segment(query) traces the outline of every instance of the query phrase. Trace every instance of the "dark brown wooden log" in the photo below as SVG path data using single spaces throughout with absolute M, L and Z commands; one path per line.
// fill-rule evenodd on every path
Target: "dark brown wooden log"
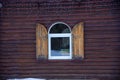
M 9 78 L 21 78 L 30 77 L 43 78 L 70 79 L 76 79 L 107 80 L 119 80 L 120 76 L 120 1 L 118 0 L 82 0 L 81 2 L 66 0 L 61 0 L 57 2 L 57 0 L 54 2 L 50 2 L 49 0 L 14 0 L 11 1 L 7 0 L 0 0 L 3 4 L 3 6 L 0 10 L 0 80 L 5 80 Z M 84 58 L 82 61 L 72 60 L 52 60 L 40 61 L 36 60 L 36 24 L 39 23 L 44 25 L 48 29 L 54 23 L 60 21 L 61 21 L 67 23 L 72 29 L 75 24 L 76 24 L 80 22 L 84 22 L 84 36 L 85 34 L 84 42 L 85 40 L 84 48 L 85 52 L 84 53 Z

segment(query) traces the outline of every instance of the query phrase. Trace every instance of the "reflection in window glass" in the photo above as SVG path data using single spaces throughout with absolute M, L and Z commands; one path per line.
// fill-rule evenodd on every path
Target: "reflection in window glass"
M 55 25 L 51 28 L 50 33 L 70 33 L 70 31 L 68 27 L 66 25 L 62 24 L 57 24 Z
M 51 56 L 69 56 L 70 54 L 70 48 L 69 41 L 69 37 L 54 37 L 56 38 L 51 38 Z
M 49 39 L 49 46 L 48 44 L 49 48 L 49 56 L 48 54 L 49 59 L 72 59 L 72 51 L 71 36 L 71 31 L 70 27 L 66 24 L 62 22 L 58 22 L 54 24 L 49 28 L 49 36 L 48 34 L 49 38 L 48 41 Z

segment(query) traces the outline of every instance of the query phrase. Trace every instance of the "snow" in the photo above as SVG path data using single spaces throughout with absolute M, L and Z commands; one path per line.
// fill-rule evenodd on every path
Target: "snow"
M 33 78 L 24 78 L 20 79 L 14 78 L 16 79 L 6 79 L 9 80 L 45 80 L 47 79 L 43 79 Z
M 51 54 L 52 52 L 51 56 L 69 56 L 69 53 L 67 51 L 57 50 L 51 50 Z

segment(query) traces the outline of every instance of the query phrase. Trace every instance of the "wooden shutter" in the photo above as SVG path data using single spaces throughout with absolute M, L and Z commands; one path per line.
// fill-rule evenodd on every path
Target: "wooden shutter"
M 80 22 L 80 23 L 74 26 L 72 30 L 73 37 L 72 41 L 73 39 L 73 59 L 83 59 L 84 57 L 84 29 L 83 22 Z
M 41 24 L 37 24 L 36 31 L 36 55 L 37 59 L 44 59 L 42 60 L 47 59 L 48 53 L 48 37 L 47 36 L 48 34 L 46 29 L 45 26 L 44 26 Z

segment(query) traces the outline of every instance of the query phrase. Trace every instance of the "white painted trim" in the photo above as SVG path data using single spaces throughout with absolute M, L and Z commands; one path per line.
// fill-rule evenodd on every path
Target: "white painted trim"
M 48 48 L 49 46 L 48 50 L 49 54 L 48 52 L 48 59 L 53 60 L 59 60 L 68 59 L 72 59 L 72 41 L 71 28 L 69 27 L 70 26 L 63 22 L 57 22 L 53 24 L 52 24 L 49 29 L 48 32 Z M 70 43 L 69 41 L 70 45 L 70 55 L 68 56 L 51 56 L 51 38 L 55 37 L 53 38 L 58 37 L 69 37 Z M 64 24 L 69 28 L 70 32 L 71 33 L 50 33 L 51 28 L 55 25 L 58 24 L 60 24 L 58 23 Z
M 47 35 L 50 37 L 48 38 L 49 46 L 48 44 L 49 48 L 48 47 L 49 51 L 48 49 L 49 52 L 48 59 L 72 59 L 72 37 L 70 33 L 68 34 L 51 34 Z M 68 56 L 51 56 L 51 38 L 55 37 L 53 38 L 58 37 L 69 37 L 70 43 L 69 41 L 70 47 L 70 55 Z
M 54 23 L 53 23 L 50 27 L 48 31 L 49 34 L 51 29 L 54 25 L 55 25 L 60 23 L 66 25 L 69 29 L 71 33 L 71 29 L 69 25 L 63 22 L 56 22 Z
M 47 36 L 52 37 L 68 37 L 72 35 L 69 33 L 65 34 L 50 34 Z

